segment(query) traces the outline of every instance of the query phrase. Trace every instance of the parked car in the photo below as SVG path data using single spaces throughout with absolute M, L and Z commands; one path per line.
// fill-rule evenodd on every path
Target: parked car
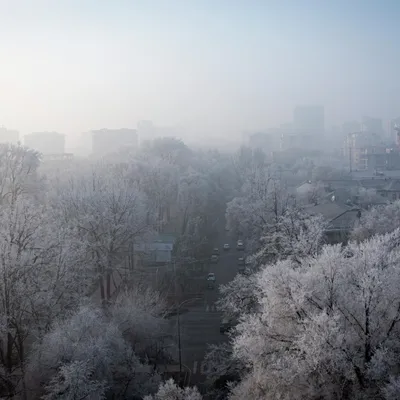
M 237 250 L 244 250 L 244 244 L 242 240 L 238 240 L 237 243 Z
M 238 265 L 241 266 L 245 266 L 245 258 L 243 257 L 239 257 L 238 260 Z
M 210 272 L 207 276 L 207 281 L 214 282 L 215 282 L 216 278 L 214 273 Z
M 238 269 L 238 273 L 242 275 L 247 275 L 245 276 L 251 275 L 251 270 L 249 268 L 242 266 Z
M 219 253 L 219 248 L 214 248 L 212 254 L 215 255 L 219 255 L 220 251 Z
M 230 246 L 227 242 L 225 245 L 224 243 L 223 249 L 226 251 L 230 249 Z
M 212 255 L 211 258 L 211 263 L 218 263 L 219 259 L 218 255 Z
M 220 327 L 220 333 L 223 334 L 224 334 L 230 331 L 234 326 L 235 325 L 233 320 L 231 318 L 225 317 L 224 317 L 221 322 Z

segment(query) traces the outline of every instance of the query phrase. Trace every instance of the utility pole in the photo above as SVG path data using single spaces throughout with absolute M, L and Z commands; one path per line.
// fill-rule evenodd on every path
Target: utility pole
M 199 300 L 201 298 L 191 298 L 193 299 L 188 299 L 180 303 L 177 307 L 177 319 L 178 339 L 178 351 L 179 365 L 179 369 L 180 377 L 181 379 L 182 369 L 182 357 L 181 338 L 181 334 L 180 315 L 181 307 L 186 304 L 193 301 Z
M 178 335 L 178 350 L 179 366 L 179 370 L 180 376 L 181 378 L 182 370 L 182 359 L 181 342 L 181 338 L 180 319 L 180 309 L 181 305 L 179 305 L 177 316 Z

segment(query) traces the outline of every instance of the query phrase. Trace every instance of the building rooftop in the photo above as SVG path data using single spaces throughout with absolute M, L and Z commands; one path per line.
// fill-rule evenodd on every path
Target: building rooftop
M 350 207 L 343 205 L 339 205 L 334 202 L 330 202 L 330 203 L 321 204 L 314 206 L 314 205 L 306 207 L 305 206 L 305 211 L 311 215 L 317 215 L 321 214 L 324 217 L 329 221 L 331 221 L 347 211 L 352 209 Z
M 382 188 L 386 191 L 396 191 L 396 192 L 400 191 L 400 179 L 396 179 L 395 181 L 394 179 L 387 182 L 386 180 L 386 185 Z
M 339 231 L 348 230 L 352 230 L 356 221 L 360 218 L 361 214 L 359 213 L 361 213 L 359 209 L 350 209 L 352 210 L 347 210 L 343 213 L 337 216 L 337 217 L 330 221 L 328 228 L 328 230 L 341 230 Z
M 365 171 L 352 171 L 351 175 L 353 179 L 372 179 L 393 178 L 399 178 L 400 180 L 400 170 L 388 170 L 382 171 L 383 176 L 376 176 L 375 171 L 363 170 Z

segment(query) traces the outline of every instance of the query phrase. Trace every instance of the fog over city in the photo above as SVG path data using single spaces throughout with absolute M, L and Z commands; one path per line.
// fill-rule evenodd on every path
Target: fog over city
M 396 77 L 399 63 L 399 55 L 395 39 L 399 33 L 397 18 L 399 7 L 396 1 L 368 2 L 359 0 L 326 2 L 312 1 L 185 1 L 173 0 L 125 1 L 87 1 L 3 0 L 0 4 L 2 18 L 0 41 L 2 51 L 0 67 L 0 122 L 7 127 L 20 130 L 24 134 L 36 131 L 57 131 L 68 135 L 68 141 L 75 147 L 75 140 L 81 132 L 106 127 L 135 127 L 138 120 L 151 120 L 161 126 L 183 126 L 185 138 L 200 135 L 227 137 L 239 137 L 242 130 L 275 127 L 290 120 L 292 109 L 299 104 L 316 104 L 326 106 L 326 128 L 367 115 L 388 120 L 396 117 L 400 90 Z
M 394 1 L 220 0 L 68 0 L 0 0 L 0 379 L 0 400 L 400 400 L 400 98 L 398 37 L 400 3 Z

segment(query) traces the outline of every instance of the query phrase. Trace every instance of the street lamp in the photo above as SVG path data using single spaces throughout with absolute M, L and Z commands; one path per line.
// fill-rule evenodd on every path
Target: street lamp
M 180 320 L 180 311 L 182 306 L 192 301 L 198 300 L 201 298 L 191 298 L 193 299 L 188 299 L 180 303 L 177 307 L 177 318 L 178 338 L 178 345 L 179 363 L 179 367 L 180 377 L 182 373 L 182 366 L 181 347 L 181 339 Z

